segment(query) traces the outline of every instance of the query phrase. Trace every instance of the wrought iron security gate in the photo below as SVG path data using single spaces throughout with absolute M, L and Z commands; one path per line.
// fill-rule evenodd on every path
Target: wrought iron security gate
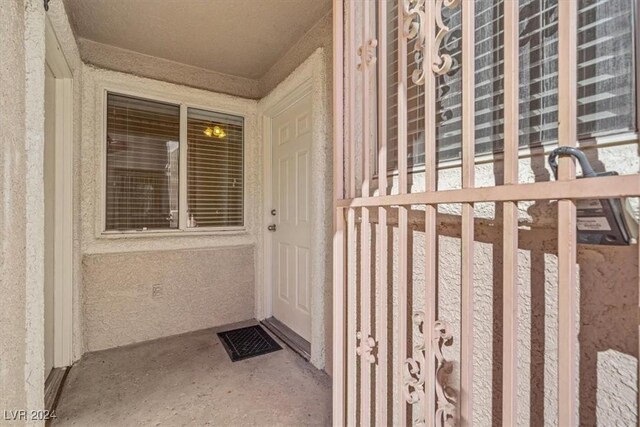
M 562 158 L 557 181 L 519 182 L 519 2 L 503 1 L 504 111 L 502 178 L 500 185 L 476 187 L 475 141 L 475 1 L 462 0 L 334 1 L 335 232 L 334 239 L 334 368 L 334 424 L 357 425 L 415 424 L 422 425 L 472 425 L 474 371 L 474 265 L 476 204 L 490 202 L 501 211 L 502 337 L 501 418 L 503 425 L 516 425 L 518 378 L 517 372 L 519 201 L 557 201 L 558 362 L 557 373 L 558 425 L 577 425 L 576 315 L 578 307 L 576 267 L 576 200 L 640 196 L 640 174 L 634 174 L 577 180 L 573 161 Z M 577 1 L 558 1 L 558 145 L 577 146 Z M 437 141 L 445 136 L 437 134 L 437 81 L 456 64 L 461 67 L 461 110 L 456 111 L 461 122 L 461 177 L 458 189 L 438 190 Z M 453 336 L 439 316 L 437 218 L 439 206 L 452 204 L 460 206 L 460 308 L 459 333 Z M 442 348 L 453 340 L 459 345 L 459 390 L 455 399 L 440 380 L 445 364 Z M 412 265 L 410 226 L 417 223 L 424 227 L 422 288 L 409 288 Z M 452 58 L 441 44 L 450 30 L 442 19 L 444 12 L 456 9 L 461 13 L 460 58 Z M 408 161 L 408 134 L 424 140 L 424 181 L 415 193 L 415 168 Z M 418 310 L 411 301 L 419 301 Z

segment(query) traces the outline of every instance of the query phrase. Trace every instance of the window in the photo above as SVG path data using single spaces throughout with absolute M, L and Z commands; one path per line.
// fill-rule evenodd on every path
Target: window
M 243 177 L 244 125 L 242 117 L 108 92 L 106 119 L 106 172 L 105 231 L 134 231 L 238 228 L 244 226 L 243 203 L 244 186 Z M 181 120 L 181 112 L 186 108 L 186 120 Z M 181 141 L 180 134 L 186 134 L 186 141 Z M 187 167 L 181 171 L 181 163 Z
M 170 229 L 178 227 L 180 106 L 112 94 L 108 94 L 107 103 L 107 117 L 106 230 L 159 229 Z
M 187 125 L 188 133 L 187 192 L 189 211 L 188 223 L 192 226 L 220 227 L 227 226 L 243 226 L 243 122 L 242 118 L 196 109 L 189 108 Z
M 602 135 L 637 131 L 635 91 L 635 62 L 634 0 L 578 0 L 578 137 L 584 139 Z M 520 0 L 520 147 L 533 147 L 557 141 L 558 37 L 558 0 Z M 503 1 L 476 0 L 475 7 L 476 155 L 503 151 Z M 444 23 L 452 29 L 443 42 L 442 49 L 453 57 L 454 64 L 449 73 L 436 80 L 436 102 L 437 140 L 439 161 L 460 159 L 461 155 L 461 8 L 443 8 Z M 395 24 L 388 26 L 389 97 L 388 102 L 388 156 L 390 169 L 397 168 L 397 108 L 393 105 L 397 82 L 397 6 L 389 7 L 388 22 Z M 424 137 L 420 130 L 424 120 L 424 87 L 415 85 L 409 80 L 407 97 L 408 118 L 407 122 L 409 166 L 424 165 Z M 408 58 L 408 75 L 416 68 L 411 52 Z M 409 41 L 408 52 L 412 51 L 414 41 Z

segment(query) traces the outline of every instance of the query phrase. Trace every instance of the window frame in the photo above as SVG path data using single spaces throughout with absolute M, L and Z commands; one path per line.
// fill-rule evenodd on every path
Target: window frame
M 111 85 L 104 85 L 100 88 L 101 96 L 101 107 L 99 112 L 101 116 L 100 147 L 101 164 L 100 168 L 101 178 L 99 183 L 100 189 L 100 200 L 99 237 L 106 238 L 164 236 L 171 236 L 182 235 L 186 236 L 247 234 L 247 218 L 246 153 L 246 128 L 248 117 L 247 113 L 211 104 L 206 105 L 189 101 L 183 98 L 175 98 L 152 91 L 139 91 L 128 88 Z M 178 227 L 174 229 L 122 230 L 106 230 L 106 221 L 107 199 L 106 195 L 107 175 L 107 110 L 108 94 L 127 96 L 155 102 L 165 103 L 179 106 L 180 116 L 179 139 L 179 160 Z M 209 227 L 187 227 L 188 208 L 187 199 L 187 151 L 188 147 L 187 134 L 187 120 L 189 108 L 198 109 L 241 117 L 243 121 L 242 168 L 243 189 L 242 204 L 242 226 Z

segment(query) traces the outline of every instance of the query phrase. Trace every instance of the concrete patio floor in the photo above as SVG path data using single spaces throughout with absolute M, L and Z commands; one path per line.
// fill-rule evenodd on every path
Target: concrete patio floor
M 52 424 L 56 426 L 141 426 L 216 425 L 232 426 L 249 425 L 277 426 L 329 425 L 331 421 L 331 381 L 327 374 L 318 370 L 281 343 L 284 350 L 233 363 L 214 332 L 255 323 L 246 323 L 189 333 L 119 348 L 86 354 L 70 371 L 57 408 L 57 418 Z

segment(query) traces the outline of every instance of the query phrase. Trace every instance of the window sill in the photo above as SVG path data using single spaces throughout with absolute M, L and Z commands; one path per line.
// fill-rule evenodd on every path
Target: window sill
M 106 239 L 151 238 L 160 237 L 187 237 L 210 236 L 225 236 L 248 235 L 249 233 L 245 227 L 239 227 L 237 228 L 213 229 L 210 228 L 206 229 L 193 230 L 189 229 L 185 230 L 170 230 L 120 231 L 102 231 L 97 238 Z

